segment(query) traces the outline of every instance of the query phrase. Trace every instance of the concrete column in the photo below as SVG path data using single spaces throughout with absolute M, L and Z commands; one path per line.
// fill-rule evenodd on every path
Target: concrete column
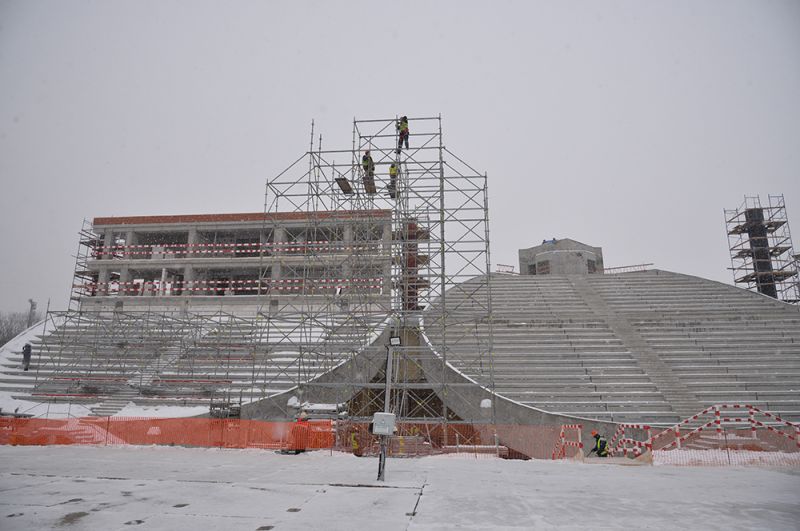
M 188 245 L 186 256 L 189 257 L 193 256 L 195 251 L 197 250 L 196 245 L 199 241 L 199 237 L 197 229 L 193 227 L 189 229 L 187 241 Z
M 98 272 L 98 283 L 99 285 L 96 291 L 97 295 L 107 295 L 108 291 L 108 286 L 109 272 L 106 267 L 102 267 Z
M 162 270 L 160 282 L 159 287 L 158 294 L 162 296 L 165 295 L 166 289 L 167 275 L 168 273 L 166 268 L 162 268 Z
M 194 295 L 194 291 L 188 290 L 195 287 L 197 287 L 191 283 L 195 280 L 195 271 L 192 265 L 185 265 L 183 269 L 183 278 L 184 276 L 183 286 L 185 289 L 182 294 L 188 296 Z
M 115 244 L 114 232 L 113 229 L 105 229 L 104 234 L 104 244 L 103 255 L 99 258 L 104 259 L 109 259 L 109 260 L 113 258 L 113 250 L 112 248 Z
M 132 293 L 127 291 L 133 286 L 127 285 L 131 280 L 131 274 L 128 266 L 122 266 L 120 269 L 120 280 L 119 278 L 120 286 L 120 293 L 124 295 L 132 295 Z
M 354 231 L 351 223 L 346 223 L 343 232 L 343 246 L 344 248 L 341 252 L 346 255 L 342 265 L 342 276 L 346 279 L 350 279 L 353 274 L 353 262 L 354 258 L 357 254 L 351 248 L 354 242 Z
M 274 242 L 278 244 L 286 241 L 286 230 L 282 227 L 276 226 L 274 230 Z M 279 259 L 272 263 L 271 277 L 274 280 L 280 279 L 282 274 L 282 269 L 280 259 Z M 277 256 L 284 254 L 284 251 L 275 251 Z
M 134 249 L 130 247 L 137 244 L 137 240 L 135 232 L 131 230 L 126 232 L 125 239 L 125 244 L 127 248 L 127 252 L 131 254 L 125 257 L 129 259 L 136 257 L 141 257 L 144 255 L 137 254 L 133 254 L 143 251 L 139 249 Z

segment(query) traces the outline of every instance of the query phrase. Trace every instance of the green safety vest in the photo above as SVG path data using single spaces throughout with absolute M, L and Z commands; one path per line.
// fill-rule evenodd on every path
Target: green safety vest
M 596 439 L 596 449 L 599 457 L 600 456 L 606 456 L 608 453 L 607 448 L 607 444 L 605 440 L 601 438 L 597 438 L 599 439 Z
M 398 170 L 396 166 L 390 166 L 389 171 L 389 175 L 393 177 L 396 177 L 398 174 Z

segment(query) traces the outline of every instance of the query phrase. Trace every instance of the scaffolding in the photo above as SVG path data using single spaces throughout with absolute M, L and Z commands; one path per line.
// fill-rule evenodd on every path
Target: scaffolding
M 305 250 L 304 271 L 296 271 L 305 286 L 325 285 L 325 277 L 347 278 L 353 282 L 278 298 L 262 292 L 265 321 L 287 327 L 290 318 L 300 327 L 304 322 L 332 328 L 326 332 L 346 337 L 337 328 L 352 326 L 371 341 L 349 344 L 344 357 L 335 358 L 320 345 L 309 353 L 293 347 L 301 365 L 304 358 L 327 359 L 338 368 L 334 377 L 308 381 L 297 388 L 297 402 L 304 402 L 306 396 L 325 397 L 327 401 L 346 404 L 350 419 L 364 420 L 385 409 L 386 373 L 391 375 L 390 409 L 400 421 L 423 419 L 427 422 L 473 422 L 485 416 L 479 404 L 461 418 L 447 408 L 447 398 L 460 395 L 459 385 L 447 378 L 448 358 L 467 335 L 480 336 L 481 351 L 474 361 L 491 370 L 491 304 L 487 179 L 444 146 L 441 117 L 409 117 L 411 147 L 400 144 L 400 119 L 354 120 L 351 149 L 323 149 L 321 136 L 314 147 L 313 123 L 310 151 L 265 185 L 265 219 L 278 212 L 298 212 L 309 220 L 309 234 L 279 236 Z M 344 231 L 345 253 L 327 253 L 323 245 L 337 225 Z M 293 266 L 286 261 L 263 266 L 263 276 Z M 487 376 L 488 387 L 493 388 L 493 377 Z M 455 294 L 457 303 L 445 304 Z M 400 345 L 389 346 L 391 337 Z
M 444 146 L 441 117 L 410 117 L 410 141 L 401 145 L 398 118 L 354 120 L 351 146 L 325 151 L 312 123 L 309 149 L 285 170 L 267 181 L 260 230 L 248 230 L 248 240 L 203 241 L 191 240 L 138 241 L 111 228 L 100 234 L 86 221 L 81 229 L 69 312 L 48 312 L 46 333 L 34 343 L 33 398 L 86 405 L 97 415 L 111 415 L 128 404 L 202 406 L 223 417 L 232 411 L 256 418 L 292 418 L 300 409 L 328 411 L 360 422 L 385 409 L 387 382 L 391 387 L 389 409 L 402 421 L 437 423 L 489 423 L 494 420 L 494 407 L 488 415 L 486 404 L 468 402 L 476 382 L 455 378 L 448 359 L 468 348 L 470 355 L 461 362 L 478 366 L 479 386 L 494 391 L 487 179 Z M 246 278 L 227 279 L 161 278 L 133 278 L 126 268 L 167 257 L 181 263 L 215 258 L 256 264 Z M 218 306 L 216 311 L 191 309 L 196 294 Z M 252 309 L 244 313 L 228 304 L 235 301 Z M 455 399 L 459 404 L 459 415 L 446 405 Z M 101 268 L 117 262 L 123 266 Z
M 69 309 L 72 311 L 79 311 L 81 298 L 86 294 L 84 290 L 85 284 L 97 283 L 97 277 L 89 270 L 88 261 L 91 257 L 95 255 L 102 242 L 94 232 L 91 223 L 86 219 L 84 219 L 79 234 L 79 242 L 77 251 L 75 257 L 76 258 L 74 276 L 69 302 Z
M 797 304 L 800 300 L 800 287 L 798 283 L 798 260 L 793 248 L 783 195 L 770 195 L 764 205 L 759 196 L 745 196 L 744 201 L 737 209 L 724 211 L 731 259 L 731 268 L 735 283 L 752 290 L 788 303 Z

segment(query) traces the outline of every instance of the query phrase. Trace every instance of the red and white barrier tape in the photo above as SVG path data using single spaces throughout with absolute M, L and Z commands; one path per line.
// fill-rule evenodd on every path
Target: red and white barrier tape
M 722 433 L 724 423 L 749 424 L 752 432 L 762 428 L 782 436 L 797 443 L 798 448 L 800 448 L 800 425 L 785 420 L 777 415 L 748 404 L 718 404 L 709 407 L 670 428 L 664 430 L 654 436 L 649 436 L 650 427 L 645 425 L 623 424 L 619 425 L 611 442 L 612 452 L 619 451 L 621 446 L 624 456 L 628 453 L 628 445 L 634 446 L 631 450 L 634 454 L 641 453 L 641 448 L 652 450 L 656 441 L 669 434 L 674 435 L 675 439 L 661 449 L 679 448 L 689 437 L 702 432 L 713 426 L 718 435 Z M 649 435 L 645 441 L 637 441 L 633 439 L 624 437 L 626 427 L 645 429 Z M 681 433 L 681 428 L 705 415 L 713 411 L 713 419 L 685 433 Z M 774 421 L 794 429 L 795 434 L 793 435 L 766 423 L 755 419 L 756 412 Z M 748 409 L 748 417 L 723 417 L 721 413 L 722 409 Z
M 383 240 L 373 240 L 368 243 L 335 242 L 320 240 L 307 242 L 269 242 L 259 243 L 255 242 L 227 243 L 166 244 L 124 245 L 102 246 L 92 250 L 92 257 L 113 256 L 130 256 L 160 254 L 206 254 L 238 252 L 248 254 L 255 254 L 261 251 L 282 252 L 299 252 L 311 249 L 322 250 L 354 251 L 359 250 L 379 250 L 383 248 L 384 244 Z

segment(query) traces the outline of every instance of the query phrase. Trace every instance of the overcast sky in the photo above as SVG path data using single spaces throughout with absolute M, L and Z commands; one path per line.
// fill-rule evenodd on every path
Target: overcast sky
M 722 208 L 737 208 L 745 194 L 785 194 L 788 214 L 800 245 L 800 1 L 710 1 L 388 2 L 0 1 L 0 294 L 0 311 L 25 310 L 29 296 L 56 309 L 66 308 L 81 220 L 99 216 L 263 211 L 264 182 L 307 150 L 310 121 L 314 118 L 328 148 L 349 147 L 353 118 L 442 115 L 446 147 L 489 176 L 492 262 L 517 265 L 517 249 L 564 236 L 603 247 L 606 267 L 651 262 L 660 268 L 731 282 Z

